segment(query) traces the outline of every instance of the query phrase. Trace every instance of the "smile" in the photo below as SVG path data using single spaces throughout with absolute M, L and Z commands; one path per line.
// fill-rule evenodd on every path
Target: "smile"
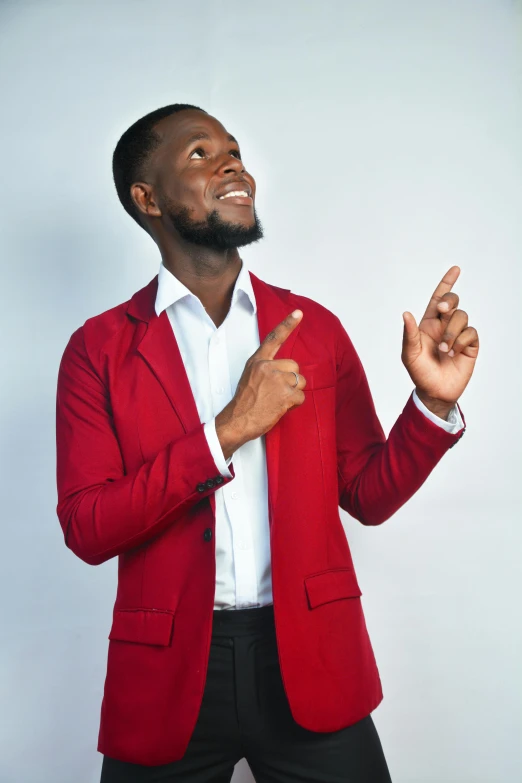
M 251 205 L 253 201 L 252 197 L 244 190 L 238 190 L 236 191 L 231 191 L 227 193 L 222 196 L 218 196 L 219 200 L 229 200 L 235 204 L 240 204 Z
M 244 191 L 232 191 L 218 198 L 221 200 L 226 198 L 235 197 L 242 197 L 249 198 L 248 192 Z

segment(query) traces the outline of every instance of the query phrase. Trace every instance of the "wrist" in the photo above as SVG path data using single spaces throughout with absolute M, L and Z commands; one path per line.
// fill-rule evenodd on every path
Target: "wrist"
M 221 446 L 225 460 L 228 460 L 234 453 L 247 439 L 242 436 L 235 420 L 225 407 L 221 413 L 216 416 L 215 421 L 216 434 Z
M 455 402 L 447 401 L 432 397 L 424 392 L 416 388 L 416 394 L 419 399 L 433 414 L 446 421 L 450 412 L 455 407 Z

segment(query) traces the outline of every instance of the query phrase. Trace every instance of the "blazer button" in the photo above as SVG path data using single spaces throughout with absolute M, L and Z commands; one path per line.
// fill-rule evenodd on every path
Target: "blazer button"
M 223 483 L 224 479 L 223 476 L 219 475 L 214 479 L 215 483 L 215 484 L 219 485 Z
M 206 486 L 206 488 L 211 489 L 215 486 L 215 481 L 212 479 L 208 479 L 205 484 Z
M 203 537 L 205 541 L 210 541 L 212 538 L 212 531 L 210 528 L 206 528 L 204 532 Z
M 197 490 L 198 492 L 202 492 L 206 491 L 206 487 L 207 488 L 205 483 L 199 483 L 197 486 Z

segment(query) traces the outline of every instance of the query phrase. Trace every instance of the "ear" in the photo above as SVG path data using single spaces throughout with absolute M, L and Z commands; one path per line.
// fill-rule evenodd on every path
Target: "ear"
M 161 217 L 161 211 L 155 199 L 152 187 L 149 183 L 137 182 L 139 183 L 133 183 L 130 190 L 131 197 L 137 208 L 142 214 L 148 216 Z

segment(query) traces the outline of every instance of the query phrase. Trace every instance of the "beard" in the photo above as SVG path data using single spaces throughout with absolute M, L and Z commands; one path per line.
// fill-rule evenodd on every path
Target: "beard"
M 247 245 L 260 240 L 263 236 L 263 229 L 254 207 L 254 223 L 250 226 L 223 220 L 217 209 L 210 211 L 205 221 L 196 221 L 191 218 L 189 208 L 185 206 L 177 206 L 169 200 L 165 205 L 167 215 L 171 224 L 185 241 L 217 251 L 223 251 Z

